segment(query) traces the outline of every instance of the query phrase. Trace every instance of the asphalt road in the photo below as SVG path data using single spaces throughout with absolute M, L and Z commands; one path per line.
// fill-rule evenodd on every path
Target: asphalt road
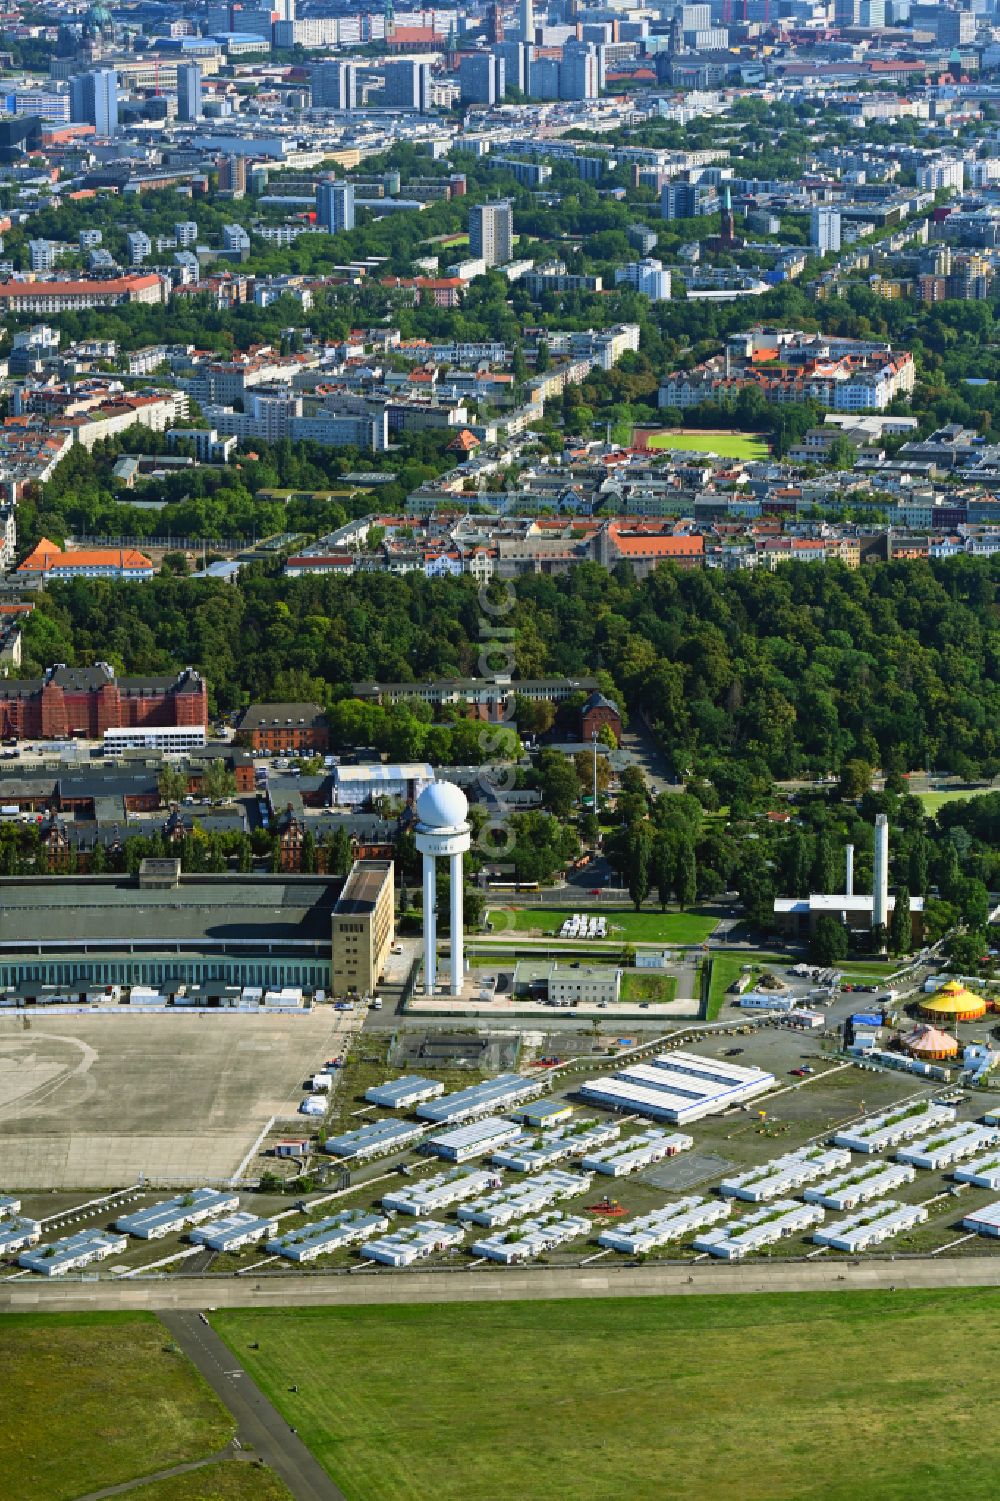
M 229 1348 L 208 1324 L 204 1323 L 200 1312 L 172 1308 L 160 1314 L 161 1321 L 172 1337 L 236 1420 L 239 1442 L 250 1449 L 280 1477 L 297 1501 L 345 1501 L 343 1494 L 252 1379 Z
M 0 1312 L 78 1311 L 140 1308 L 157 1312 L 171 1333 L 178 1310 L 191 1310 L 186 1329 L 194 1319 L 207 1344 L 212 1332 L 199 1322 L 197 1310 L 207 1307 L 287 1307 L 514 1301 L 542 1299 L 973 1287 L 1000 1287 L 1000 1255 L 876 1257 L 726 1264 L 718 1261 L 620 1266 L 609 1256 L 578 1268 L 528 1267 L 428 1271 L 264 1276 L 251 1277 L 72 1282 L 66 1279 L 0 1284 Z M 336 1498 L 339 1492 L 319 1469 L 326 1489 L 298 1490 L 280 1460 L 293 1445 L 315 1464 L 246 1375 L 235 1381 L 225 1375 L 239 1364 L 220 1340 L 215 1345 L 216 1390 L 238 1418 L 237 1402 L 253 1391 L 278 1428 L 266 1427 L 264 1440 L 247 1435 L 302 1501 L 312 1497 Z M 202 1364 L 195 1345 L 191 1346 L 174 1336 L 211 1382 L 210 1368 Z M 251 1403 L 248 1417 L 260 1416 Z

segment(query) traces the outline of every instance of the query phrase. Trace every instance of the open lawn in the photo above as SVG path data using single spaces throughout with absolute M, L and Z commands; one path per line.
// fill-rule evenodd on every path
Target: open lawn
M 249 1462 L 220 1463 L 153 1483 L 136 1492 L 135 1501 L 292 1501 L 291 1494 L 273 1472 Z
M 98 1488 L 124 1482 L 215 1453 L 227 1444 L 235 1431 L 232 1420 L 183 1355 L 173 1349 L 167 1333 L 151 1314 L 10 1315 L 0 1319 L 0 1367 L 6 1399 L 0 1406 L 0 1493 L 5 1501 L 67 1501 Z M 231 1494 L 254 1501 L 254 1491 Z M 212 1495 L 194 1488 L 192 1496 Z M 265 1490 L 260 1501 L 271 1501 Z M 174 1501 L 168 1491 L 162 1501 Z
M 661 1003 L 673 1001 L 676 995 L 677 977 L 653 971 L 628 969 L 622 974 L 621 997 L 622 1002 L 642 1002 Z
M 1000 1490 L 1000 1461 L 984 1438 L 982 1380 L 1000 1357 L 1000 1290 L 772 1295 L 313 1310 L 220 1311 L 212 1320 L 352 1501 L 581 1501 L 695 1501 L 731 1495 L 745 1501 L 992 1501 Z
M 586 908 L 587 913 L 606 917 L 608 941 L 645 942 L 671 944 L 694 944 L 704 942 L 717 924 L 717 917 L 696 912 L 671 913 L 641 912 L 603 908 Z M 574 909 L 527 908 L 492 909 L 487 915 L 494 925 L 494 934 L 510 931 L 511 925 L 518 932 L 557 937 L 561 924 L 571 916 Z M 595 941 L 588 938 L 588 945 Z
M 700 430 L 674 430 L 664 429 L 647 435 L 645 444 L 649 449 L 712 454 L 742 461 L 762 461 L 768 457 L 768 444 L 757 436 L 734 432 L 712 432 Z

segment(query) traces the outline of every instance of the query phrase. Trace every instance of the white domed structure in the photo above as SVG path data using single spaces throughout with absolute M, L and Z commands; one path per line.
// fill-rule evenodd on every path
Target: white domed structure
M 435 782 L 425 787 L 415 800 L 417 817 L 416 846 L 423 860 L 424 991 L 429 997 L 436 993 L 436 858 L 448 858 L 450 865 L 450 994 L 462 994 L 464 972 L 464 888 L 463 855 L 470 849 L 471 837 L 467 820 L 468 800 L 459 787 L 449 782 Z
M 468 812 L 468 800 L 459 787 L 452 782 L 436 782 L 426 786 L 416 799 L 416 811 L 420 824 L 428 829 L 439 830 L 451 830 L 465 828 Z

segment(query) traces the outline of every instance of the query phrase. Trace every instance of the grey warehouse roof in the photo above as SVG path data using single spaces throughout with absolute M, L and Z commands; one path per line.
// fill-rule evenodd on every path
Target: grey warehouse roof
M 416 1112 L 419 1117 L 434 1123 L 446 1123 L 460 1120 L 467 1116 L 482 1114 L 494 1109 L 498 1109 L 542 1088 L 541 1081 L 513 1073 L 507 1073 L 460 1091 L 446 1095 L 439 1100 L 429 1101 L 418 1106 Z
M 96 939 L 156 942 L 165 949 L 173 942 L 212 944 L 249 939 L 283 942 L 329 941 L 331 914 L 340 882 L 317 879 L 254 877 L 230 873 L 224 876 L 181 877 L 179 885 L 168 889 L 142 888 L 131 877 L 65 878 L 58 881 L 13 879 L 0 881 L 0 947 L 36 943 L 92 942 Z
M 324 1150 L 331 1155 L 346 1158 L 396 1145 L 400 1146 L 422 1134 L 421 1129 L 410 1122 L 389 1119 L 372 1122 L 354 1131 L 330 1138 L 326 1141 Z

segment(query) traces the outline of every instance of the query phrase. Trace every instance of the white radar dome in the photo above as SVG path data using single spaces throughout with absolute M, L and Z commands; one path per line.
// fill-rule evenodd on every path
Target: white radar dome
M 468 813 L 468 799 L 456 784 L 448 782 L 436 782 L 425 787 L 418 797 L 416 803 L 416 811 L 420 823 L 431 829 L 455 829 L 465 824 Z

